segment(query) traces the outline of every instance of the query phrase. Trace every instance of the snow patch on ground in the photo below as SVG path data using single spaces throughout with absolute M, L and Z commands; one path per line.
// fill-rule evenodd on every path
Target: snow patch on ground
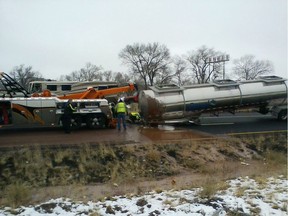
M 85 203 L 81 202 L 75 202 L 69 199 L 65 198 L 52 199 L 47 202 L 34 206 L 22 207 L 15 209 L 5 207 L 0 209 L 0 216 L 10 216 L 14 215 L 29 216 L 54 216 L 58 215 L 73 216 L 79 215 L 83 216 L 88 215 L 110 215 L 125 216 L 129 215 L 150 216 L 164 215 L 175 216 L 191 215 L 200 216 L 204 215 L 209 216 L 223 216 L 228 214 L 239 215 L 267 215 L 283 216 L 287 215 L 288 197 L 287 189 L 288 183 L 287 179 L 280 175 L 278 178 L 269 178 L 264 182 L 258 182 L 253 179 L 247 177 L 226 181 L 230 186 L 226 189 L 218 192 L 210 199 L 204 199 L 200 198 L 199 194 L 203 188 L 194 188 L 190 190 L 186 190 L 176 191 L 172 190 L 159 193 L 155 192 L 151 192 L 141 196 L 133 195 L 119 196 L 113 197 L 106 201 L 90 202 Z

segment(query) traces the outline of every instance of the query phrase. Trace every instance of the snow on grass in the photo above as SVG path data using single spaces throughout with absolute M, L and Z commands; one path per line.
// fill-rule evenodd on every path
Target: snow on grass
M 0 216 L 8 216 L 12 215 L 31 216 L 45 215 L 49 216 L 64 215 L 68 216 L 85 215 L 95 216 L 104 215 L 113 215 L 122 216 L 133 215 L 146 216 L 167 215 L 172 216 L 193 215 L 197 216 L 208 215 L 216 215 L 221 216 L 228 215 L 260 215 L 267 216 L 274 215 L 276 216 L 287 215 L 287 206 L 288 200 L 287 187 L 288 181 L 282 176 L 275 178 L 269 178 L 264 181 L 260 182 L 247 177 L 243 178 L 239 178 L 228 181 L 229 186 L 226 190 L 218 191 L 211 199 L 204 199 L 199 197 L 202 188 L 194 188 L 190 190 L 172 191 L 164 191 L 160 193 L 152 192 L 146 194 L 142 196 L 133 195 L 125 196 L 117 196 L 105 201 L 93 202 L 91 201 L 86 203 L 78 202 L 73 202 L 72 200 L 63 198 L 54 199 L 36 206 L 22 207 L 17 209 L 13 209 L 6 207 L 0 209 Z

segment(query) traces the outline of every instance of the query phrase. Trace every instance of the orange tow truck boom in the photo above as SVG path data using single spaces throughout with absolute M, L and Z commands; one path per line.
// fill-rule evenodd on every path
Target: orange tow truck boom
M 118 93 L 128 92 L 132 92 L 136 90 L 136 88 L 134 84 L 130 83 L 129 84 L 128 86 L 117 87 L 99 90 L 92 88 L 90 88 L 83 92 L 78 93 L 74 93 L 66 94 L 62 96 L 56 96 L 60 99 L 100 99 L 104 98 L 109 95 L 120 94 Z

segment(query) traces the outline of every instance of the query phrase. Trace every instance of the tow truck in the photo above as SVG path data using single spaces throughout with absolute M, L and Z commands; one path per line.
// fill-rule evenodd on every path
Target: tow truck
M 7 74 L 0 71 L 0 128 L 49 127 L 58 127 L 62 125 L 62 118 L 64 105 L 69 98 L 65 97 L 60 98 L 50 95 L 48 90 L 41 95 L 33 96 L 22 86 Z M 81 97 L 80 98 L 74 97 L 72 102 L 76 109 L 72 117 L 72 126 L 75 128 L 79 128 L 85 126 L 89 128 L 115 128 L 116 124 L 111 109 L 107 100 L 103 98 L 101 99 L 97 98 Z

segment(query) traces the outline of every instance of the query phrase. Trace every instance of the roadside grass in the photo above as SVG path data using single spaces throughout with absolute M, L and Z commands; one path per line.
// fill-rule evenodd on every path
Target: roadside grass
M 5 204 L 14 208 L 18 207 L 18 206 L 27 204 L 30 202 L 32 194 L 31 193 L 29 187 L 24 184 L 17 182 L 13 184 L 7 186 L 4 191 L 5 197 Z
M 202 188 L 198 194 L 201 199 L 210 199 L 219 191 L 225 190 L 229 188 L 229 184 L 225 181 L 223 179 L 219 179 L 215 176 L 206 176 L 203 180 L 203 181 L 200 187 Z
M 286 144 L 282 135 L 278 137 L 274 135 L 268 138 L 263 136 L 238 138 L 220 138 L 201 140 L 194 140 L 188 139 L 154 143 L 119 145 L 115 145 L 104 143 L 97 145 L 83 144 L 69 148 L 42 148 L 36 146 L 0 152 L 0 175 L 4 178 L 0 178 L 0 205 L 3 205 L 3 199 L 11 206 L 16 206 L 28 202 L 30 197 L 28 188 L 39 188 L 54 187 L 57 191 L 46 191 L 47 196 L 57 197 L 62 194 L 72 197 L 90 198 L 89 191 L 86 186 L 107 183 L 110 188 L 104 190 L 98 195 L 99 199 L 106 196 L 120 195 L 134 188 L 133 193 L 140 194 L 151 188 L 160 191 L 169 187 L 175 189 L 193 187 L 203 187 L 199 195 L 204 198 L 211 198 L 219 190 L 226 188 L 225 180 L 242 175 L 241 169 L 249 169 L 249 161 L 255 160 L 262 166 L 255 170 L 251 169 L 250 176 L 265 188 L 265 176 L 275 173 L 287 176 L 287 154 L 283 149 Z M 138 185 L 139 181 L 159 180 L 176 176 L 184 172 L 201 176 L 192 181 L 184 176 L 176 180 L 172 179 L 168 185 L 160 185 L 145 187 Z M 244 192 L 239 189 L 239 195 Z
M 274 167 L 275 165 L 287 163 L 287 159 L 286 155 L 282 152 L 274 151 L 266 151 L 263 155 L 265 160 L 267 164 L 272 166 Z

